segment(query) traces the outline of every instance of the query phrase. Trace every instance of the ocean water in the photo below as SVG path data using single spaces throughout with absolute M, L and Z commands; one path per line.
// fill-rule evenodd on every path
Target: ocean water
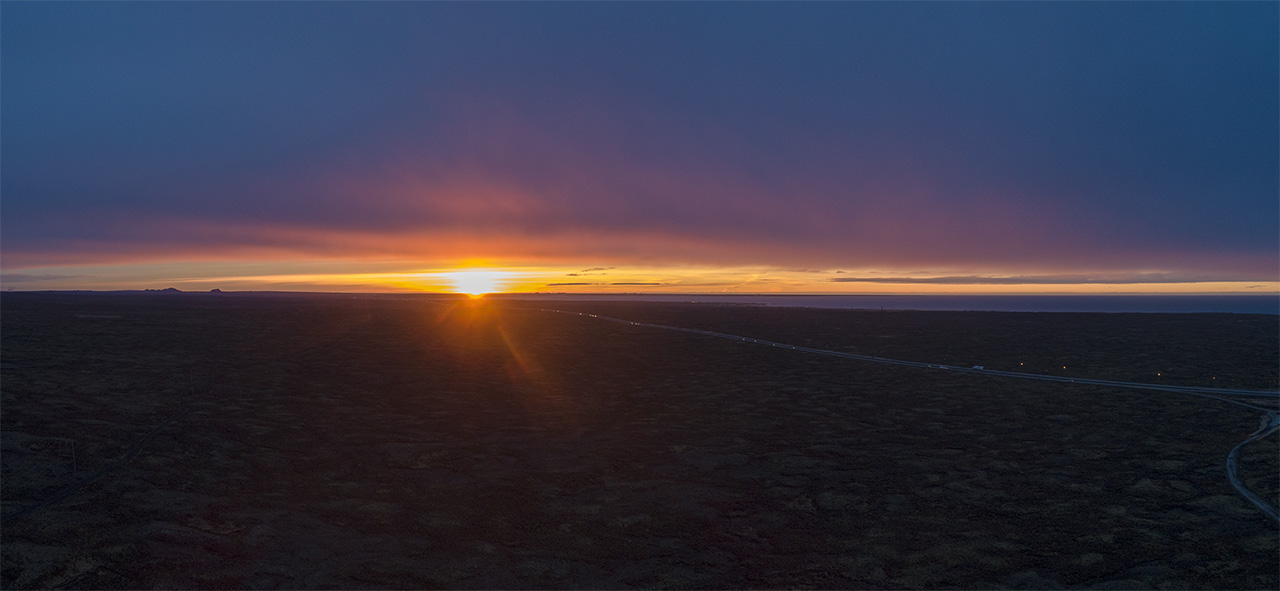
M 1070 312 L 1207 313 L 1227 313 L 1280 315 L 1280 294 L 1254 295 L 917 295 L 811 295 L 643 294 L 510 294 L 505 298 L 571 301 L 644 301 L 724 303 L 829 308 L 952 311 Z

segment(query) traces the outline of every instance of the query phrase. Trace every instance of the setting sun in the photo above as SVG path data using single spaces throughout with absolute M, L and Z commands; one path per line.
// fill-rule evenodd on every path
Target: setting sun
M 457 292 L 475 296 L 500 291 L 502 282 L 508 278 L 508 274 L 503 272 L 474 270 L 476 271 L 458 271 L 443 275 L 453 283 Z

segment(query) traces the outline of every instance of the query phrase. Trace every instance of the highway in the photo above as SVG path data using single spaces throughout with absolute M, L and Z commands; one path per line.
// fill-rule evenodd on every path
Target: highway
M 717 332 L 665 325 L 637 322 L 608 316 L 552 309 L 542 309 L 541 311 L 583 316 L 629 325 L 684 332 L 810 353 L 858 360 L 868 362 L 983 375 L 1032 380 L 1096 385 L 1125 388 L 1164 391 L 1198 395 L 1280 399 L 1280 392 L 1257 390 L 1180 386 L 1060 376 L 967 367 L 887 358 L 800 346 Z M 1270 409 L 1245 404 L 1251 408 L 1265 411 Z M 1233 403 L 1238 401 L 1224 400 Z
M 874 363 L 994 377 L 1090 385 L 1130 389 L 1163 391 L 1214 399 L 1263 412 L 1262 426 L 1247 439 L 1236 445 L 1228 454 L 1226 468 L 1229 481 L 1243 496 L 1273 520 L 1280 521 L 1280 511 L 1247 489 L 1240 480 L 1238 472 L 1238 458 L 1240 450 L 1247 444 L 1261 439 L 1280 429 L 1280 412 L 1275 408 L 1259 406 L 1252 402 L 1261 399 L 1280 400 L 1280 392 L 1258 390 L 1180 386 L 1058 376 L 987 369 L 977 366 L 967 367 L 887 358 L 793 345 L 731 334 L 681 327 L 632 321 L 608 316 L 554 309 L 540 309 L 541 311 L 574 315 L 634 326 L 683 332 L 797 351 Z
M 1238 454 L 1245 445 L 1263 438 L 1280 429 L 1280 413 L 1271 410 L 1263 417 L 1261 426 L 1247 439 L 1234 446 L 1228 455 L 1227 462 L 1228 478 L 1235 489 L 1243 496 L 1274 520 L 1280 521 L 1280 514 L 1276 507 L 1272 506 L 1244 486 L 1239 477 L 1238 470 Z

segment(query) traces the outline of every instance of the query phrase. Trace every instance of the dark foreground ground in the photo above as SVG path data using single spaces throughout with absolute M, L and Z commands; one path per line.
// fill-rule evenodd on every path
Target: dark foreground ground
M 1260 413 L 1216 401 L 1171 394 L 991 378 L 869 364 L 529 309 L 552 306 L 888 357 L 1110 379 L 1255 388 L 1277 388 L 1277 320 L 1275 316 L 864 312 L 657 304 L 512 302 L 311 296 L 4 294 L 1 343 L 2 588 L 1258 588 L 1278 588 L 1278 526 L 1236 494 L 1224 475 L 1225 453 L 1257 428 Z M 1276 503 L 1280 463 L 1275 436 L 1245 450 L 1241 471 L 1249 486 Z M 56 503 L 25 510 L 95 475 Z

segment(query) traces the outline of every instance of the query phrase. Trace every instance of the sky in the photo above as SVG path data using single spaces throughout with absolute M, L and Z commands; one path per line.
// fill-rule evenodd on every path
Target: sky
M 1280 4 L 1272 2 L 646 3 L 243 2 L 5 2 L 0 5 L 0 286 L 8 290 L 177 288 L 186 290 L 459 291 L 461 273 L 485 273 L 493 290 L 588 292 L 1008 293 L 1280 293 Z

